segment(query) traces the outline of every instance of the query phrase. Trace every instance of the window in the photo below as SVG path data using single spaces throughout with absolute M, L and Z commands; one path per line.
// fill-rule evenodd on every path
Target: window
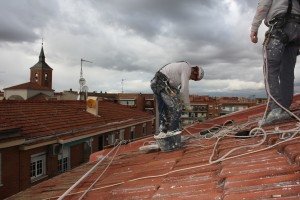
M 119 138 L 120 140 L 124 140 L 125 137 L 124 136 L 125 130 L 123 128 L 121 131 L 120 129 Z
M 119 101 L 121 105 L 134 106 L 135 104 L 135 100 L 134 99 L 132 100 L 119 100 Z
M 145 137 L 146 133 L 146 123 L 144 123 L 143 126 L 142 131 L 142 133 Z
M 39 178 L 45 175 L 46 171 L 46 154 L 44 153 L 39 153 L 41 154 L 36 154 L 31 156 L 31 180 L 34 180 Z
M 193 117 L 191 118 L 195 117 L 195 113 L 189 113 L 189 117 Z
M 131 140 L 135 138 L 135 127 L 133 127 L 135 126 L 131 127 L 130 136 L 130 138 Z
M 154 101 L 146 100 L 145 105 L 148 107 L 154 107 L 153 102 Z
M 45 81 L 49 80 L 48 79 L 48 74 L 46 72 L 44 76 L 45 76 Z
M 68 147 L 63 147 L 63 149 L 62 153 L 58 155 L 58 172 L 61 173 L 67 171 L 69 168 L 70 170 L 70 148 Z
M 38 81 L 38 73 L 35 73 L 35 81 Z
M 115 133 L 110 133 L 108 136 L 108 144 L 113 145 L 115 142 Z
M 66 157 L 62 159 L 59 159 L 58 162 L 58 172 L 61 173 L 68 170 L 68 167 L 69 159 L 70 158 Z

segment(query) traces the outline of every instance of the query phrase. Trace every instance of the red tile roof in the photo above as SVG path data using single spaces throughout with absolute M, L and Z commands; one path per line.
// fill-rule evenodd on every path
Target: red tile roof
M 265 106 L 261 105 L 205 122 L 194 124 L 186 128 L 183 134 L 184 138 L 183 147 L 177 150 L 169 152 L 154 151 L 147 153 L 138 149 L 154 140 L 152 137 L 127 144 L 117 148 L 96 153 L 91 158 L 91 162 L 40 184 L 16 195 L 13 199 L 56 199 L 65 194 L 64 199 L 78 199 L 86 192 L 84 199 L 112 199 L 116 200 L 131 199 L 191 199 L 226 200 L 249 199 L 253 200 L 262 199 L 300 199 L 300 186 L 299 182 L 300 176 L 300 149 L 299 124 L 295 119 L 287 120 L 280 123 L 262 127 L 266 134 L 253 134 L 254 137 L 236 137 L 235 133 L 245 133 L 258 127 L 257 123 L 263 114 Z M 200 136 L 200 132 L 216 125 L 220 127 L 218 131 L 213 132 L 212 137 Z M 68 189 L 89 171 L 92 167 L 96 168 L 68 193 L 65 193 Z M 300 95 L 295 95 L 293 109 L 299 108 Z M 234 123 L 227 121 L 232 119 Z M 94 182 L 95 184 L 89 189 Z
M 24 137 L 20 134 L 22 133 L 20 125 L 17 124 L 10 121 L 10 120 L 0 117 L 0 148 L 3 148 L 15 145 L 13 143 L 9 144 L 7 144 L 14 141 L 18 141 L 22 140 L 21 143 L 24 142 Z
M 152 116 L 147 113 L 133 110 L 124 106 L 115 103 L 103 101 L 99 101 L 99 113 L 100 117 L 94 116 L 86 111 L 86 105 L 85 101 L 56 101 L 58 100 L 50 101 L 8 101 L 0 101 L 0 109 L 1 117 L 8 120 L 22 128 L 23 136 L 28 140 L 35 138 L 42 138 L 46 136 L 54 136 L 60 138 L 66 138 L 89 133 L 108 129 L 114 127 L 137 123 L 141 123 L 143 120 L 146 121 L 152 120 Z
M 32 82 L 29 82 L 25 83 L 13 86 L 8 88 L 4 88 L 4 90 L 11 89 L 20 89 L 35 90 L 47 90 L 52 91 L 54 90 L 47 88 L 49 87 L 44 87 L 38 84 L 39 83 Z
M 5 131 L 13 129 L 17 129 L 20 128 L 20 125 L 18 125 L 14 123 L 9 120 L 2 117 L 0 117 L 0 134 L 1 132 L 1 131 Z

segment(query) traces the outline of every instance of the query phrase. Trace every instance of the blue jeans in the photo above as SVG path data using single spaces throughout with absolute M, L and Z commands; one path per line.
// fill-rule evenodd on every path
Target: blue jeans
M 182 111 L 182 107 L 180 103 L 180 100 L 178 92 L 177 95 L 173 96 L 166 92 L 165 87 L 165 83 L 157 78 L 158 77 L 154 77 L 151 82 L 151 88 L 154 93 L 156 97 L 157 101 L 159 116 L 159 132 L 175 131 L 180 129 L 180 119 Z M 169 122 L 170 120 L 170 124 L 169 126 Z M 170 112 L 170 117 L 169 115 Z
M 278 102 L 285 108 L 289 109 L 293 99 L 294 89 L 294 70 L 296 62 L 297 54 L 299 49 L 300 41 L 300 23 L 291 22 L 286 25 L 282 30 L 288 35 L 288 43 L 285 43 L 279 40 L 281 39 L 271 37 L 269 42 L 267 45 L 268 82 L 270 91 L 270 93 L 274 98 Z M 274 109 L 279 106 L 271 99 L 269 105 L 270 109 Z

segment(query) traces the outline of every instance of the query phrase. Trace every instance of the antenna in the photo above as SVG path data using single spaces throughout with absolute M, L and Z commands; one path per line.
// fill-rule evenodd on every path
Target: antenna
M 123 89 L 124 81 L 127 79 L 122 79 L 121 83 L 122 87 L 122 94 L 124 92 Z
M 82 64 L 83 62 L 87 62 L 92 63 L 91 61 L 85 60 L 81 58 L 81 65 L 80 78 L 82 78 L 83 73 L 82 68 Z
M 82 90 L 83 84 L 84 86 L 86 82 L 84 78 L 83 77 L 82 63 L 85 62 L 93 63 L 90 61 L 88 61 L 81 58 L 81 66 L 80 77 L 79 81 L 80 87 L 80 93 Z
M 86 88 L 89 88 L 85 85 L 86 83 L 86 81 L 83 77 L 82 63 L 85 62 L 92 63 L 91 61 L 85 60 L 81 58 L 81 64 L 80 77 L 79 81 L 80 87 L 80 95 L 79 93 L 80 97 L 80 101 L 81 99 L 81 92 L 84 90 L 82 89 L 86 90 Z M 87 94 L 87 91 L 83 91 L 86 92 Z
M 84 85 L 82 88 L 82 90 L 84 93 L 84 100 L 86 100 L 88 95 L 88 86 Z

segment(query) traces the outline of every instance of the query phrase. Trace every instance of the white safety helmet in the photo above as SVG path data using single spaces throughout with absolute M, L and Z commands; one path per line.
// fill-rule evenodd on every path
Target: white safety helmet
M 201 80 L 204 76 L 204 71 L 202 67 L 198 66 L 197 66 L 199 70 L 198 77 L 197 76 L 197 81 Z

